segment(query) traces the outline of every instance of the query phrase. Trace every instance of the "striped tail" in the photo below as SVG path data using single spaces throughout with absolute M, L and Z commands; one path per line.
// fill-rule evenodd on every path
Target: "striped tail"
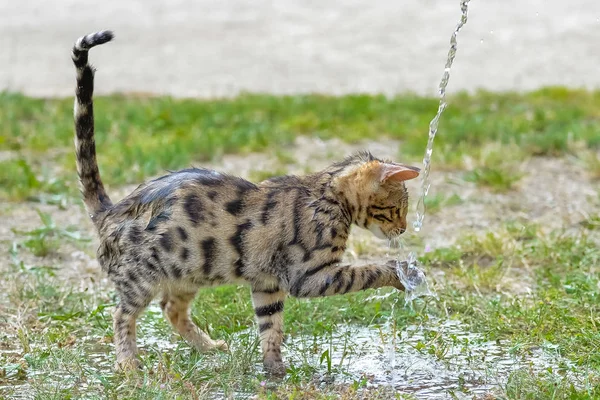
M 93 47 L 108 42 L 113 39 L 113 33 L 109 31 L 102 31 L 81 37 L 76 42 L 72 51 L 72 59 L 76 67 L 77 77 L 76 97 L 74 105 L 75 139 L 77 169 L 81 184 L 84 203 L 91 218 L 95 221 L 96 215 L 110 207 L 112 203 L 106 192 L 100 176 L 96 156 L 94 133 L 93 95 L 94 85 L 94 69 L 88 62 L 88 51 Z

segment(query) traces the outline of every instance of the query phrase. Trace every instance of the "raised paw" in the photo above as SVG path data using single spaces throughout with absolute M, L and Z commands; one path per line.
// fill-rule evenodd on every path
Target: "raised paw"
M 398 274 L 398 267 L 402 267 L 402 263 L 406 263 L 405 261 L 401 262 L 394 260 L 388 260 L 384 265 L 387 270 L 386 272 L 389 273 L 390 278 L 389 285 L 401 291 L 405 291 L 405 287 L 400 280 Z

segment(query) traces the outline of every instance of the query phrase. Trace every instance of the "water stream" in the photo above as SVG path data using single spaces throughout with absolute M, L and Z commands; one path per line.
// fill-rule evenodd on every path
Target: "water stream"
M 438 130 L 439 121 L 442 114 L 447 106 L 446 97 L 446 88 L 448 84 L 450 76 L 450 71 L 456 55 L 457 47 L 457 35 L 467 21 L 469 0 L 461 0 L 460 4 L 461 12 L 461 18 L 450 38 L 450 46 L 444 70 L 439 86 L 439 103 L 437 113 L 431 121 L 429 125 L 428 141 L 423 160 L 423 168 L 421 172 L 421 177 L 420 194 L 417 205 L 416 219 L 413 223 L 413 228 L 416 233 L 420 232 L 422 228 L 425 216 L 425 199 L 428 194 L 430 186 L 429 178 L 431 165 L 431 158 L 433 151 L 433 143 Z M 405 259 L 402 244 L 400 241 L 400 257 L 397 263 L 397 272 L 399 277 L 405 288 L 406 295 L 405 298 L 408 303 L 418 297 L 426 295 L 434 295 L 429 287 L 423 271 L 419 267 L 415 252 L 411 251 Z
M 461 17 L 450 38 L 450 45 L 444 70 L 439 86 L 439 103 L 437 113 L 429 124 L 428 141 L 423 160 L 423 167 L 421 173 L 420 195 L 417 204 L 416 219 L 413 223 L 414 232 L 419 233 L 422 228 L 425 216 L 425 200 L 430 188 L 429 180 L 434 140 L 437 133 L 440 118 L 447 106 L 446 97 L 446 89 L 450 76 L 450 71 L 456 55 L 457 47 L 457 34 L 467 22 L 469 0 L 460 0 Z M 399 278 L 405 288 L 405 301 L 407 305 L 411 305 L 414 299 L 424 296 L 435 296 L 429 285 L 425 275 L 419 265 L 415 251 L 410 251 L 407 257 L 404 257 L 404 246 L 400 240 L 399 245 L 399 258 L 396 262 L 396 270 Z M 393 384 L 396 380 L 396 344 L 395 335 L 391 335 L 393 339 L 386 346 L 386 353 L 388 357 L 388 364 L 391 368 L 389 384 Z M 394 332 L 393 319 L 394 311 L 398 298 L 392 303 L 392 311 L 390 315 L 389 326 L 390 332 Z
M 439 96 L 439 104 L 437 113 L 431 121 L 429 127 L 429 132 L 427 145 L 423 161 L 423 169 L 421 173 L 421 179 L 420 196 L 417 204 L 416 219 L 413 224 L 414 232 L 420 232 L 425 216 L 425 199 L 428 193 L 430 186 L 429 179 L 434 140 L 437 133 L 440 118 L 447 106 L 446 97 L 446 88 L 448 84 L 450 76 L 450 71 L 454 61 L 457 49 L 457 35 L 462 28 L 467 22 L 469 0 L 460 0 L 461 18 L 450 38 L 450 46 L 444 71 L 440 82 L 438 94 Z

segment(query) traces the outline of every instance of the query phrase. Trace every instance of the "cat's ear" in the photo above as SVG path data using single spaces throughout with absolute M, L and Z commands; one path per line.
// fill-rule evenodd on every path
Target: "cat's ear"
M 420 169 L 416 167 L 397 164 L 381 163 L 380 170 L 380 183 L 389 182 L 400 182 L 410 180 L 415 178 L 419 176 Z

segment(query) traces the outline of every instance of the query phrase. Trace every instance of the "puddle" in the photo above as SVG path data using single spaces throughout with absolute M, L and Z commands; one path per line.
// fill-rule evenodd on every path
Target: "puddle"
M 78 390 L 85 392 L 86 388 L 95 385 L 101 384 L 103 378 L 114 375 L 114 344 L 94 335 L 78 337 L 76 347 L 83 349 L 86 362 L 82 370 L 89 374 L 88 379 L 82 379 L 80 374 L 67 366 L 73 363 L 73 358 L 78 359 L 82 354 L 77 352 L 69 357 L 68 352 L 64 355 L 56 357 L 52 365 L 45 364 L 47 360 L 52 360 L 54 356 L 60 352 L 58 345 L 37 348 L 32 346 L 30 353 L 21 357 L 21 351 L 14 348 L 6 349 L 0 348 L 0 360 L 18 360 L 23 359 L 26 366 L 26 379 L 16 379 L 15 375 L 16 361 L 8 366 L 5 384 L 0 379 L 0 399 L 4 395 L 11 399 L 30 399 L 35 397 L 36 387 L 52 385 L 57 391 L 72 388 L 76 386 Z M 157 304 L 152 304 L 147 309 L 138 325 L 138 347 L 142 355 L 148 351 L 174 351 L 183 343 L 172 331 L 167 322 L 162 320 L 162 312 Z M 7 336 L 3 339 L 18 340 L 15 336 Z M 37 354 L 33 358 L 30 354 Z
M 344 334 L 328 339 L 318 339 L 321 347 L 330 342 L 332 364 L 337 373 L 334 381 L 348 383 L 367 378 L 369 385 L 388 385 L 401 393 L 412 394 L 418 398 L 445 399 L 454 397 L 465 398 L 496 391 L 506 384 L 509 376 L 513 371 L 525 369 L 532 372 L 553 371 L 553 373 L 571 374 L 575 379 L 575 365 L 560 356 L 550 345 L 531 350 L 527 356 L 518 357 L 511 354 L 509 346 L 493 341 L 485 341 L 480 334 L 470 333 L 457 321 L 448 321 L 436 326 L 410 326 L 398 329 L 394 343 L 388 327 L 382 327 L 380 332 L 372 327 L 341 328 Z M 292 338 L 286 347 L 291 360 L 300 361 L 311 351 L 315 338 Z M 308 361 L 313 365 L 319 365 L 321 354 L 314 354 L 314 360 Z
M 315 378 L 323 384 L 347 384 L 365 380 L 368 387 L 381 386 L 391 387 L 398 392 L 429 399 L 470 398 L 497 391 L 505 385 L 511 372 L 524 369 L 533 373 L 547 371 L 572 377 L 573 382 L 584 377 L 577 375 L 575 366 L 569 361 L 561 357 L 551 345 L 534 348 L 524 356 L 513 356 L 510 345 L 486 340 L 479 334 L 470 332 L 458 322 L 429 320 L 426 326 L 415 326 L 398 327 L 394 336 L 388 324 L 379 327 L 362 327 L 342 325 L 333 330 L 334 334 L 318 337 L 303 335 L 286 338 L 285 357 L 295 368 L 307 364 L 319 370 Z M 99 342 L 97 337 L 87 336 L 79 339 L 79 346 L 85 348 L 87 360 L 84 369 L 89 378 L 82 380 L 79 374 L 70 371 L 60 362 L 40 368 L 34 364 L 44 364 L 42 359 L 27 368 L 27 381 L 11 381 L 12 385 L 0 385 L 0 393 L 8 390 L 12 398 L 31 398 L 36 391 L 36 378 L 42 378 L 46 385 L 54 382 L 56 389 L 72 387 L 75 383 L 81 390 L 90 385 L 98 387 L 99 382 L 93 382 L 106 373 L 112 374 L 112 344 Z M 143 323 L 138 342 L 142 350 L 177 351 L 181 341 L 167 334 L 161 325 Z M 244 351 L 239 346 L 246 346 L 256 338 L 255 327 L 237 333 L 231 342 L 234 353 Z M 326 375 L 328 360 L 322 354 L 327 349 L 332 375 Z M 263 367 L 258 363 L 254 373 L 260 373 Z M 160 312 L 157 308 L 150 308 L 149 313 Z M 247 397 L 252 394 L 237 392 L 240 396 Z M 218 392 L 210 395 L 219 398 Z

